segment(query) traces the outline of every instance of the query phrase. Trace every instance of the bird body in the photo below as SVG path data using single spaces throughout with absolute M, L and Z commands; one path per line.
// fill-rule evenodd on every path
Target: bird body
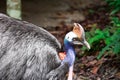
M 69 68 L 67 63 L 65 63 L 62 65 L 61 66 L 61 61 L 58 55 L 58 52 L 61 46 L 60 45 L 59 41 L 51 34 L 47 31 L 42 28 L 28 22 L 15 19 L 1 13 L 0 14 L 0 80 L 63 80 L 63 79 L 68 71 L 68 67 Z

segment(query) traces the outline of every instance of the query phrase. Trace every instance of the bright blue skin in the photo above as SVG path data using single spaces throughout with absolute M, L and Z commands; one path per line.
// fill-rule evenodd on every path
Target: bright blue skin
M 65 58 L 62 62 L 62 63 L 67 62 L 69 63 L 69 67 L 73 65 L 75 60 L 75 56 L 76 56 L 75 50 L 73 46 L 73 43 L 68 41 L 67 39 L 64 39 L 64 49 L 66 53 L 66 57 Z

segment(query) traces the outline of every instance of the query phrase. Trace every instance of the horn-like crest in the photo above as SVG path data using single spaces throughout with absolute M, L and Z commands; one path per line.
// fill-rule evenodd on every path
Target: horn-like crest
M 80 38 L 85 37 L 85 35 L 83 27 L 78 23 L 74 23 L 74 25 L 73 32 Z

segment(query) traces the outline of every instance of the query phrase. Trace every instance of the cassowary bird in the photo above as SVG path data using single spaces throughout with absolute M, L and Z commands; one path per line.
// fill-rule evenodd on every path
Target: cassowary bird
M 84 45 L 89 49 L 90 49 L 90 45 L 88 43 L 85 38 L 85 35 L 84 30 L 80 24 L 76 23 L 74 23 L 74 25 L 73 30 L 66 34 L 65 38 L 64 39 L 64 46 L 65 50 L 64 48 L 66 55 L 67 56 L 63 59 L 62 64 L 64 64 L 64 62 L 70 63 L 69 64 L 69 69 L 68 80 L 72 80 L 73 67 L 75 59 L 75 55 L 76 55 L 74 47 L 74 45 Z
M 89 49 L 90 47 L 86 40 L 85 41 L 85 36 L 83 28 L 77 23 L 75 23 L 75 25 L 73 29 L 74 30 L 70 32 L 65 36 L 64 43 L 65 48 L 64 49 L 66 53 L 66 55 L 65 59 L 61 61 L 58 55 L 59 52 L 61 48 L 61 46 L 57 39 L 52 35 L 48 32 L 40 27 L 37 26 L 32 24 L 25 21 L 15 20 L 17 19 L 12 18 L 1 13 L 0 14 L 0 80 L 63 80 L 63 77 L 64 79 L 66 75 L 65 75 L 69 70 L 69 75 L 68 80 L 71 80 L 72 78 L 73 64 L 74 64 L 75 56 L 75 51 L 73 45 L 77 44 L 81 44 L 86 45 Z

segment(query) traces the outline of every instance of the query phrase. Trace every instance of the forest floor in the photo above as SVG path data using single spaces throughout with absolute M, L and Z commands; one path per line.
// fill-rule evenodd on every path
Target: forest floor
M 50 0 L 23 0 L 22 4 L 23 8 L 22 10 L 23 12 L 22 17 L 23 15 L 23 20 L 25 20 L 32 23 L 42 27 L 47 30 L 57 38 L 63 46 L 63 41 L 65 34 L 71 30 L 72 30 L 73 23 L 76 22 L 80 23 L 84 28 L 86 32 L 92 30 L 90 29 L 94 26 L 93 25 L 97 26 L 97 28 L 104 29 L 105 27 L 109 22 L 109 16 L 107 11 L 105 7 L 106 7 L 106 4 L 101 0 Z M 93 51 L 95 52 L 91 52 L 88 56 L 87 53 L 83 56 L 81 56 L 78 54 L 77 54 L 77 58 L 74 67 L 74 80 L 120 80 L 120 70 L 119 63 L 120 65 L 120 60 L 113 56 L 106 57 L 99 60 L 96 59 L 97 56 L 99 51 Z M 4 8 L 0 6 L 0 11 L 4 13 L 5 13 L 5 9 Z M 77 50 L 77 53 L 80 53 L 79 47 Z M 1 3 L 0 1 L 0 5 L 5 6 Z

